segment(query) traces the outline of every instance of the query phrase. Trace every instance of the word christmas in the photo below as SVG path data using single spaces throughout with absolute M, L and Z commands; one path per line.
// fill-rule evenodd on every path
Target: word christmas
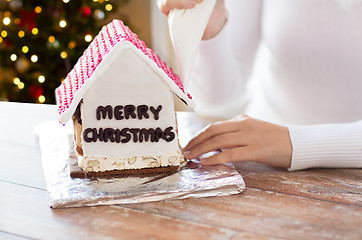
M 162 130 L 160 127 L 155 128 L 124 128 L 120 129 L 108 128 L 86 128 L 83 133 L 83 138 L 85 142 L 98 142 L 96 141 L 107 142 L 126 143 L 132 140 L 135 142 L 158 142 L 161 138 L 167 142 L 172 142 L 175 138 L 175 134 L 172 126 L 170 126 Z M 114 119 L 118 120 L 139 119 L 139 120 L 146 119 L 150 119 L 159 120 L 159 114 L 162 109 L 162 105 L 157 106 L 157 108 L 152 106 L 142 105 L 135 106 L 133 105 L 118 105 L 114 107 L 109 105 L 105 106 L 98 106 L 96 110 L 96 119 L 99 121 L 103 119 Z

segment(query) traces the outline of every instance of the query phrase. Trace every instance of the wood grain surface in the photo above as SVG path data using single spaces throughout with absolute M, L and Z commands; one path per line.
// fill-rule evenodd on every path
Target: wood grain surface
M 54 210 L 48 207 L 48 199 L 34 127 L 40 122 L 48 120 L 56 120 L 56 106 L 9 103 L 0 103 L 0 112 L 7 116 L 0 119 L 0 210 L 0 239 L 209 239 L 362 239 L 362 169 L 314 169 L 292 172 L 285 169 L 276 168 L 254 163 L 236 163 L 235 166 L 246 182 L 247 189 L 244 193 L 229 196 L 154 202 L 134 204 L 63 209 Z M 180 118 L 184 125 L 184 134 L 189 137 L 205 124 L 196 122 L 192 114 L 181 114 Z

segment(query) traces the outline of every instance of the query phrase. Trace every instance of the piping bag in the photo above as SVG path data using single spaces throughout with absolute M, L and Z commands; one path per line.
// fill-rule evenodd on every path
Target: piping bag
M 191 9 L 174 9 L 169 14 L 168 20 L 170 36 L 174 48 L 176 59 L 179 67 L 181 78 L 183 85 L 186 93 L 189 85 L 190 77 L 196 56 L 201 40 L 209 19 L 214 8 L 216 0 L 204 0 Z

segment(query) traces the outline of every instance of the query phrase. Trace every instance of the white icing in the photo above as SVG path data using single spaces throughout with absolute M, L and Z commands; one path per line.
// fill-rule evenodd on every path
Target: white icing
M 162 78 L 152 65 L 144 59 L 144 55 L 139 55 L 132 44 L 127 47 L 123 44 L 113 50 L 108 54 L 109 58 L 105 59 L 98 68 L 102 74 L 96 74 L 97 78 L 94 78 L 91 85 L 84 94 L 81 110 L 82 126 L 83 131 L 88 128 L 104 128 L 120 129 L 127 128 L 158 128 L 165 129 L 172 126 L 175 137 L 172 141 L 168 142 L 161 138 L 158 142 L 138 142 L 134 143 L 132 140 L 126 143 L 106 142 L 101 141 L 91 142 L 85 141 L 82 133 L 82 138 L 83 156 L 78 159 L 80 167 L 87 171 L 102 171 L 118 169 L 134 169 L 165 166 L 178 166 L 183 159 L 178 143 L 176 131 L 176 123 L 174 109 L 173 95 L 168 84 Z M 153 113 L 149 112 L 149 118 L 141 120 L 137 118 L 117 120 L 116 118 L 96 120 L 96 110 L 98 106 L 105 106 L 110 105 L 113 107 L 120 105 L 124 106 L 128 104 L 153 106 L 156 107 L 161 105 L 162 109 L 159 113 L 159 119 L 155 121 Z M 128 160 L 136 156 L 143 156 L 134 158 L 135 163 L 131 164 Z M 169 157 L 173 157 L 170 163 Z

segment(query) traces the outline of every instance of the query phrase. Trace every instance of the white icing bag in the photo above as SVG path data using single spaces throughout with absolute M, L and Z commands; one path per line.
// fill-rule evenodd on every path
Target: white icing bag
M 174 9 L 169 14 L 168 20 L 171 39 L 180 71 L 181 79 L 186 93 L 189 83 L 190 77 L 197 52 L 202 37 L 216 2 L 216 0 L 204 0 L 191 9 Z

